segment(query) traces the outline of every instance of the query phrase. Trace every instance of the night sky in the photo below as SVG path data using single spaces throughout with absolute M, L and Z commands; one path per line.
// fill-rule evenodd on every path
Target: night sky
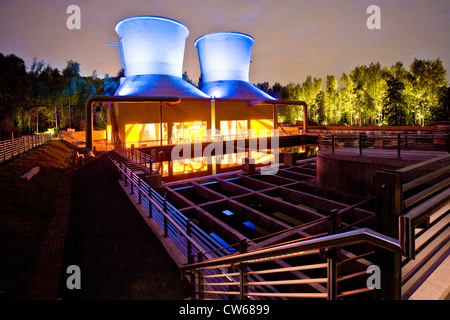
M 69 60 L 80 62 L 82 75 L 90 75 L 94 69 L 101 78 L 106 74 L 116 75 L 120 67 L 117 48 L 108 44 L 119 40 L 113 28 L 120 19 L 137 15 L 156 15 L 178 20 L 189 28 L 190 34 L 186 42 L 184 69 L 196 83 L 200 73 L 197 52 L 194 46 L 195 39 L 206 33 L 221 31 L 235 31 L 247 33 L 255 38 L 252 54 L 252 63 L 250 71 L 250 82 L 254 83 L 266 81 L 285 84 L 289 82 L 302 83 L 308 75 L 325 78 L 327 74 L 333 74 L 339 79 L 343 72 L 348 72 L 357 66 L 379 61 L 382 66 L 390 66 L 400 60 L 408 68 L 414 58 L 427 59 L 441 59 L 450 74 L 450 0 L 392 0 L 376 1 L 338 0 L 127 0 L 122 1 L 112 0 L 0 0 L 0 52 L 4 54 L 14 53 L 23 59 L 29 68 L 34 57 L 60 69 L 64 68 Z M 65 24 L 70 15 L 65 12 L 69 5 L 78 5 L 81 9 L 81 30 L 69 30 Z M 381 30 L 369 30 L 365 24 L 370 15 L 366 11 L 371 4 L 381 7 Z

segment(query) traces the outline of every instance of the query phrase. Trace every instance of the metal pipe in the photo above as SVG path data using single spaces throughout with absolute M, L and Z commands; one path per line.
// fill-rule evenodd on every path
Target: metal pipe
M 270 105 L 273 105 L 274 109 L 274 121 L 275 123 L 277 117 L 275 115 L 276 109 L 275 109 L 277 105 L 299 105 L 303 106 L 304 121 L 303 122 L 303 131 L 304 133 L 308 133 L 308 121 L 307 110 L 307 106 L 306 102 L 302 101 L 282 100 L 256 100 L 248 102 L 248 106 Z M 274 123 L 274 129 L 276 129 L 278 125 Z
M 93 112 L 92 107 L 94 103 L 107 103 L 111 102 L 130 103 L 134 103 L 138 102 L 145 103 L 161 103 L 165 102 L 170 105 L 180 103 L 181 100 L 180 97 L 170 96 L 112 96 L 92 95 L 88 97 L 85 103 L 85 107 L 86 121 L 89 121 L 86 125 L 86 148 L 91 150 L 93 145 Z

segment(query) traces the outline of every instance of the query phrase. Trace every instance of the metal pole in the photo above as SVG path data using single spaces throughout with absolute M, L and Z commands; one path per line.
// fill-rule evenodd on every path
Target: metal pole
M 193 262 L 192 259 L 192 244 L 188 238 L 187 240 L 187 259 L 188 264 L 191 264 Z M 186 222 L 186 232 L 187 236 L 190 236 L 191 234 L 191 219 L 188 219 Z
M 198 274 L 198 296 L 199 300 L 203 300 L 204 299 L 203 288 L 203 273 L 202 269 L 198 269 L 200 270 L 197 270 Z M 203 260 L 203 253 L 200 251 L 198 254 L 197 262 L 202 262 Z
M 332 137 L 332 154 L 334 154 L 335 150 L 335 136 L 333 132 Z
M 240 288 L 239 292 L 241 301 L 242 300 L 246 300 L 247 298 L 247 270 L 247 266 L 245 263 L 241 262 L 239 266 L 240 282 Z M 240 253 L 246 253 L 247 251 L 247 246 L 246 239 L 241 239 L 240 242 Z
M 327 254 L 327 276 L 328 280 L 327 291 L 327 300 L 337 300 L 337 270 L 338 248 L 329 248 Z M 329 235 L 336 234 L 337 232 L 339 222 L 338 221 L 338 209 L 334 209 L 330 212 L 329 219 L 329 226 L 328 231 Z
M 359 153 L 361 157 L 362 154 L 362 147 L 363 143 L 362 138 L 362 133 L 360 133 L 359 136 Z
M 163 125 L 162 120 L 163 122 L 162 118 L 163 118 L 162 114 L 163 110 L 162 105 L 162 101 L 160 101 L 160 144 L 162 147 L 163 143 L 163 127 L 162 127 Z
M 141 180 L 138 176 L 138 204 L 141 204 Z
M 168 235 L 168 223 L 166 215 L 164 214 L 164 237 L 165 239 Z M 167 211 L 167 201 L 166 199 L 162 200 L 164 201 L 163 204 L 164 204 L 163 209 L 164 213 L 166 213 Z
M 446 138 L 447 150 L 449 154 L 450 152 L 450 133 L 448 133 L 446 134 Z

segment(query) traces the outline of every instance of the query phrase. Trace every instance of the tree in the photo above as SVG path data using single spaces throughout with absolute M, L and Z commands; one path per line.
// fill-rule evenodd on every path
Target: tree
M 0 53 L 0 138 L 10 138 L 13 130 L 13 123 L 17 116 L 20 112 L 20 108 L 24 102 L 26 97 L 26 93 L 28 89 L 25 63 L 22 59 L 13 54 L 5 56 Z
M 70 129 L 72 126 L 72 116 L 71 99 L 75 94 L 80 84 L 80 73 L 79 75 L 80 68 L 80 64 L 72 60 L 67 62 L 67 67 L 63 71 L 63 76 L 65 85 L 64 89 L 64 93 L 68 96 L 68 125 Z
M 341 82 L 344 86 L 339 90 L 338 95 L 339 99 L 340 109 L 342 113 L 342 122 L 345 124 L 352 124 L 352 116 L 353 108 L 355 97 L 354 88 L 354 84 L 350 77 L 344 72 L 340 79 Z
M 387 125 L 391 125 L 398 126 L 406 124 L 406 106 L 403 95 L 402 93 L 405 87 L 403 83 L 392 75 L 386 80 L 387 85 L 387 89 L 386 94 L 383 100 L 383 106 L 385 121 Z
M 337 88 L 338 90 L 339 85 L 336 78 L 332 75 L 327 75 L 325 86 L 324 95 L 324 118 L 325 124 L 338 124 L 341 119 L 341 112 L 339 107 L 338 98 L 338 93 Z
M 414 97 L 414 102 L 422 125 L 429 124 L 433 121 L 433 115 L 440 113 L 439 109 L 441 108 L 440 102 L 440 98 L 443 88 L 447 86 L 446 75 L 446 71 L 440 59 L 432 60 L 415 59 L 410 66 L 411 79 Z

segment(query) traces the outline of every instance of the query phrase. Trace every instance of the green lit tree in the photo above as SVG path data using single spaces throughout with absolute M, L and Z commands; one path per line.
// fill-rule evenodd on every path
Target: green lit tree
M 405 85 L 398 79 L 391 75 L 386 79 L 387 87 L 386 93 L 383 102 L 384 120 L 387 125 L 395 126 L 406 125 L 406 104 L 404 100 L 403 92 Z

